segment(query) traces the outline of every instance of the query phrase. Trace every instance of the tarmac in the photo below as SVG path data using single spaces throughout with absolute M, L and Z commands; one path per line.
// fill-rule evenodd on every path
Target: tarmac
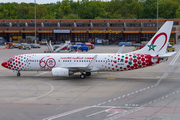
M 7 69 L 0 66 L 0 119 L 3 120 L 133 120 L 179 120 L 180 116 L 180 63 L 180 45 L 176 45 L 175 48 L 177 53 L 168 59 L 168 61 L 162 63 L 154 66 L 141 69 L 123 72 L 94 72 L 91 76 L 84 79 L 79 78 L 80 73 L 76 73 L 75 75 L 68 77 L 53 77 L 49 71 L 43 71 L 39 72 L 35 71 L 22 71 L 20 77 L 17 77 L 16 74 Z M 43 53 L 46 48 L 47 47 L 43 46 L 39 49 L 23 50 L 16 49 L 0 50 L 0 63 L 15 55 L 33 53 Z M 121 47 L 117 45 L 102 46 L 100 45 L 95 47 L 95 49 L 82 53 L 116 53 Z M 131 52 L 135 47 L 125 47 L 123 52 Z

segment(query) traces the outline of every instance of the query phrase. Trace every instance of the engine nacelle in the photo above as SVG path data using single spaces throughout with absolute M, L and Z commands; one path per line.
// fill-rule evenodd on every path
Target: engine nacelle
M 52 76 L 70 76 L 72 73 L 68 70 L 70 69 L 62 68 L 53 68 L 51 72 L 52 74 Z

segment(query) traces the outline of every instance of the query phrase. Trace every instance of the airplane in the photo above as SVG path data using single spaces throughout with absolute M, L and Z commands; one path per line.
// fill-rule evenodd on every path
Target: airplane
M 70 76 L 77 72 L 80 72 L 80 78 L 83 79 L 91 75 L 91 72 L 99 72 L 103 71 L 110 72 L 116 72 L 132 70 L 144 68 L 150 66 L 151 66 L 167 61 L 169 57 L 176 53 L 177 52 L 166 53 L 167 46 L 173 24 L 173 21 L 168 21 L 164 23 L 164 25 L 157 32 L 147 44 L 146 46 L 139 50 L 127 53 L 121 53 L 121 52 L 123 48 L 117 53 L 109 54 L 111 53 L 103 53 L 85 54 L 73 53 L 69 54 L 57 53 L 47 53 L 31 54 L 27 54 L 17 55 L 12 57 L 8 60 L 3 62 L 1 65 L 4 67 L 14 71 L 17 72 L 17 76 L 21 76 L 20 71 L 51 71 L 53 77 L 54 76 Z

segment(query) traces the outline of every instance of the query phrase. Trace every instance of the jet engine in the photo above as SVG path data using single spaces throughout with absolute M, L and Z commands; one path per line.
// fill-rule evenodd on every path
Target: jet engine
M 73 74 L 74 73 L 69 71 L 71 70 L 64 68 L 53 68 L 51 72 L 52 74 L 52 76 L 69 76 Z

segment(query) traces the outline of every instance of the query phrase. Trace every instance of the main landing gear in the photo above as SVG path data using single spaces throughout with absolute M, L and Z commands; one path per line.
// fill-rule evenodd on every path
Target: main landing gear
M 85 79 L 87 77 L 85 76 L 90 76 L 91 74 L 91 72 L 86 72 L 86 74 L 85 74 L 82 72 L 80 76 L 81 79 Z
M 21 75 L 20 71 L 18 71 L 17 76 L 19 77 Z
M 86 72 L 86 76 L 90 76 L 91 74 L 91 72 Z

